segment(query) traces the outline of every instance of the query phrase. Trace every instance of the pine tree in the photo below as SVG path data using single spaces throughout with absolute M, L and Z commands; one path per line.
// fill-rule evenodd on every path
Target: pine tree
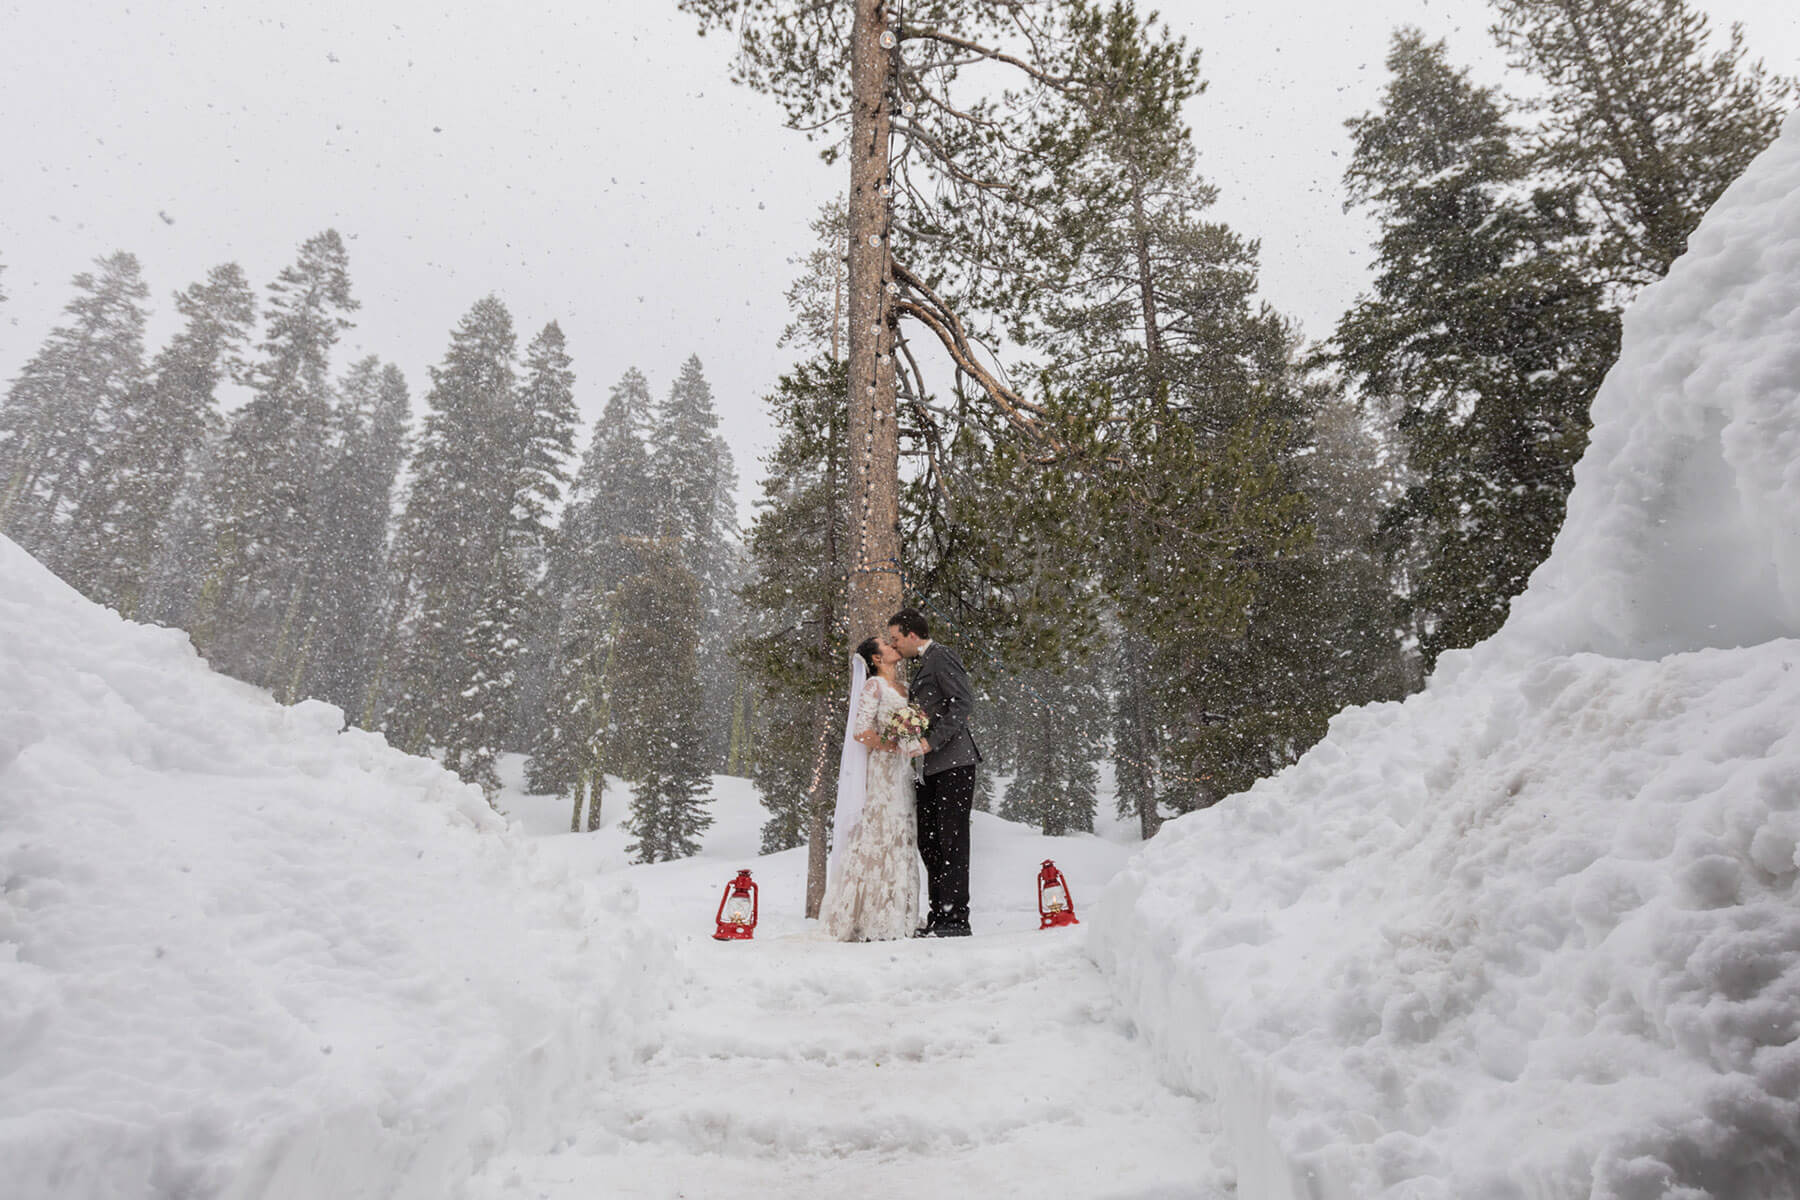
M 85 502 L 96 477 L 97 466 L 106 455 L 143 381 L 144 300 L 149 296 L 135 255 L 121 252 L 96 260 L 97 272 L 82 272 L 72 279 L 78 294 L 65 308 L 70 322 L 55 328 L 13 382 L 0 409 L 0 529 L 34 555 L 60 569 L 67 518 Z
M 815 916 L 824 889 L 831 812 L 837 784 L 838 744 L 844 725 L 849 656 L 844 631 L 846 517 L 842 395 L 847 379 L 842 363 L 826 358 L 802 364 L 782 378 L 767 402 L 779 439 L 766 460 L 757 513 L 746 540 L 751 572 L 740 593 L 748 619 L 748 631 L 739 643 L 738 660 L 757 700 L 754 740 L 759 750 L 751 776 L 770 815 L 762 830 L 762 849 L 769 854 L 805 843 L 810 846 L 807 913 Z
M 1068 187 L 1046 198 L 1055 216 L 1038 234 L 1051 244 L 1039 253 L 1057 269 L 1022 291 L 1029 332 L 1045 357 L 1044 385 L 1099 416 L 1094 470 L 1065 484 L 1102 515 L 1099 552 L 1084 560 L 1107 600 L 1118 643 L 1104 666 L 1112 678 L 1112 726 L 1121 793 L 1148 838 L 1166 809 L 1184 810 L 1216 800 L 1204 731 L 1229 711 L 1266 711 L 1274 700 L 1249 686 L 1244 650 L 1250 622 L 1287 607 L 1295 581 L 1285 569 L 1312 541 L 1294 463 L 1305 447 L 1306 400 L 1296 382 L 1295 339 L 1282 317 L 1256 302 L 1257 246 L 1205 215 L 1217 193 L 1199 177 L 1181 106 L 1203 90 L 1196 57 L 1181 40 L 1124 5 L 1084 10 L 1074 22 L 1076 59 L 1090 84 L 1074 121 L 1041 135 Z M 1285 722 L 1265 725 L 1255 737 L 1269 744 L 1292 742 Z M 1197 671 L 1198 663 L 1236 658 L 1233 670 Z
M 443 740 L 444 764 L 466 781 L 480 785 L 491 803 L 500 786 L 495 763 L 508 738 L 517 689 L 517 669 L 523 629 L 522 604 L 527 588 L 515 557 L 503 552 L 483 575 L 471 609 L 460 629 L 461 688 L 449 713 Z
M 221 380 L 242 374 L 241 350 L 250 337 L 256 302 L 241 269 L 233 262 L 213 268 L 206 279 L 175 295 L 175 304 L 186 324 L 152 362 L 147 383 L 136 390 L 121 412 L 117 437 L 97 462 L 94 483 L 72 516 L 66 557 L 70 574 L 91 598 L 136 616 L 168 516 L 209 430 L 219 421 L 216 391 Z
M 359 304 L 351 297 L 347 253 L 341 236 L 329 229 L 303 243 L 298 258 L 270 285 L 263 353 L 252 372 L 252 398 L 232 416 L 209 489 L 208 503 L 215 525 L 216 608 L 200 614 L 194 631 L 203 649 L 218 665 L 242 678 L 274 686 L 289 672 L 320 552 L 317 499 L 328 457 L 334 397 L 329 376 L 330 354 Z
M 633 367 L 614 385 L 575 478 L 551 548 L 548 569 L 537 604 L 532 657 L 542 675 L 542 713 L 534 729 L 526 774 L 532 791 L 572 796 L 572 830 L 595 829 L 606 771 L 627 776 L 635 770 L 629 745 L 606 757 L 610 719 L 608 670 L 618 634 L 613 602 L 617 588 L 637 569 L 636 543 L 653 535 L 655 512 L 647 443 L 654 409 L 647 379 Z
M 701 727 L 700 582 L 681 560 L 681 547 L 670 539 L 638 542 L 639 569 L 619 589 L 618 606 L 623 644 L 632 649 L 614 663 L 614 717 L 617 739 L 632 746 L 634 796 L 632 814 L 626 828 L 638 839 L 627 848 L 641 862 L 669 861 L 698 852 L 698 835 L 711 825 L 712 817 L 705 811 L 708 780 L 704 750 L 705 732 Z
M 659 410 L 650 432 L 650 466 L 656 503 L 659 536 L 679 539 L 689 568 L 705 582 L 717 568 L 735 523 L 731 500 L 736 483 L 730 450 L 717 434 L 718 419 L 712 392 L 698 356 L 689 356 Z
M 832 132 L 826 158 L 848 157 L 845 352 L 851 382 L 847 442 L 857 451 L 846 460 L 856 562 L 894 564 L 900 557 L 899 377 L 908 360 L 896 338 L 903 318 L 933 337 L 954 362 L 958 380 L 972 380 L 999 418 L 1042 447 L 1054 446 L 1039 404 L 1020 395 L 979 356 L 957 297 L 981 296 L 999 273 L 1022 269 L 992 234 L 1002 226 L 995 209 L 1030 202 L 1029 182 L 1046 169 L 1029 136 L 1035 125 L 1056 120 L 1039 115 L 1085 86 L 1069 69 L 1065 15 L 1086 5 L 993 4 L 982 0 L 946 0 L 910 17 L 884 4 L 822 5 L 804 0 L 679 0 L 702 28 L 731 31 L 739 47 L 736 78 L 778 98 L 792 126 Z M 850 576 L 848 611 L 852 641 L 876 632 L 900 603 L 900 578 L 891 572 L 860 570 Z M 904 388 L 917 401 L 928 390 L 915 379 Z
M 433 369 L 427 415 L 396 557 L 400 579 L 401 650 L 390 727 L 409 749 L 439 748 L 447 765 L 492 794 L 499 784 L 492 765 L 500 750 L 515 745 L 533 622 L 543 620 L 535 610 L 534 588 L 551 555 L 549 514 L 560 502 L 574 426 L 573 376 L 560 329 L 552 322 L 531 342 L 521 374 L 511 316 L 497 297 L 477 302 L 460 322 L 442 366 Z
M 329 463 L 323 475 L 318 500 L 318 560 L 303 633 L 298 638 L 285 697 L 291 701 L 310 694 L 341 706 L 358 721 L 373 677 L 383 604 L 393 498 L 405 455 L 409 405 L 408 390 L 399 368 L 370 355 L 354 364 L 338 385 Z
M 400 601 L 400 635 L 387 728 L 400 745 L 413 753 L 440 746 L 450 761 L 462 761 L 468 748 L 455 740 L 473 728 L 466 718 L 471 704 L 479 707 L 486 725 L 479 734 L 485 740 L 496 717 L 487 697 L 470 694 L 477 671 L 490 682 L 505 678 L 504 667 L 471 662 L 466 656 L 475 647 L 501 645 L 497 639 L 484 641 L 471 631 L 478 622 L 501 620 L 493 577 L 506 568 L 506 535 L 513 518 L 516 381 L 516 339 L 509 311 L 491 295 L 475 303 L 458 324 L 442 365 L 432 368 L 432 384 L 397 550 L 398 573 L 406 582 Z
M 1124 694 L 1141 700 L 1143 725 L 1124 744 L 1140 751 L 1148 741 L 1159 755 L 1136 769 L 1147 770 L 1155 786 L 1141 797 L 1140 822 L 1148 833 L 1164 808 L 1179 812 L 1209 805 L 1226 793 L 1217 786 L 1206 731 L 1224 718 L 1271 717 L 1272 697 L 1257 690 L 1244 670 L 1250 630 L 1261 615 L 1289 603 L 1296 583 L 1287 569 L 1313 542 L 1306 503 L 1292 469 L 1297 440 L 1292 424 L 1254 404 L 1247 414 L 1222 434 L 1205 433 L 1188 421 L 1141 418 L 1127 427 L 1119 448 L 1121 466 L 1100 480 L 1101 543 L 1110 547 L 1102 579 L 1123 627 L 1142 636 L 1144 674 L 1127 679 Z M 1293 743 L 1278 725 L 1265 727 L 1262 736 Z
M 509 547 L 530 585 L 522 607 L 524 645 L 520 656 L 513 722 L 516 729 L 532 728 L 541 718 L 555 658 L 555 646 L 564 615 L 550 575 L 552 562 L 557 558 L 562 531 L 552 526 L 552 516 L 570 480 L 569 468 L 579 418 L 574 397 L 574 375 L 564 336 L 556 322 L 549 322 L 527 347 L 518 402 L 515 497 Z
M 579 416 L 574 396 L 575 377 L 563 332 L 553 320 L 527 345 L 517 400 L 512 459 L 516 465 L 512 485 L 512 526 L 508 533 L 513 551 L 527 555 L 540 568 L 553 536 L 550 515 L 560 502 L 570 478 L 568 467 L 574 453 L 574 438 Z
M 1600 282 L 1582 268 L 1581 250 L 1587 231 L 1567 191 L 1529 187 L 1529 169 L 1499 99 L 1448 64 L 1442 43 L 1429 43 L 1415 30 L 1395 35 L 1382 110 L 1349 122 L 1356 148 L 1346 177 L 1353 199 L 1374 209 L 1381 226 L 1375 289 L 1340 320 L 1335 339 L 1338 360 L 1365 402 L 1392 409 L 1414 480 L 1390 517 L 1392 539 L 1409 560 L 1411 610 L 1428 670 L 1444 649 L 1473 645 L 1499 628 L 1510 602 L 1545 555 L 1560 524 L 1574 463 L 1585 448 L 1588 403 L 1617 351 L 1617 320 L 1606 308 Z
M 655 513 L 659 503 L 651 479 L 649 441 L 655 409 L 646 377 L 633 367 L 613 386 L 573 485 L 570 502 L 561 522 L 560 553 L 568 560 L 558 573 L 567 580 L 565 586 L 583 595 L 611 591 L 634 569 L 635 557 L 629 543 L 656 533 Z
M 222 578 L 217 569 L 215 528 L 207 500 L 226 433 L 223 414 L 209 412 L 200 444 L 186 465 L 170 509 L 162 523 L 146 578 L 146 595 L 136 618 L 187 630 L 197 643 L 203 641 L 198 620 L 200 614 L 217 610 L 216 593 Z
M 735 503 L 736 476 L 730 451 L 717 432 L 718 422 L 712 391 L 697 355 L 689 357 L 657 413 L 650 435 L 650 472 L 657 536 L 679 540 L 686 566 L 701 583 L 701 653 L 704 660 L 724 668 L 705 674 L 700 719 L 707 762 L 722 768 L 728 747 L 736 679 L 728 656 L 737 615 L 734 591 L 737 569 Z
M 533 793 L 563 795 L 572 798 L 571 833 L 598 829 L 607 770 L 615 766 L 606 753 L 613 724 L 611 702 L 612 666 L 619 647 L 619 626 L 604 596 L 571 597 L 567 612 L 561 622 L 545 704 L 535 730 L 527 766 L 527 785 Z
M 1541 117 L 1534 156 L 1537 164 L 1583 197 L 1583 212 L 1597 225 L 1596 267 L 1629 290 L 1663 276 L 1710 205 L 1773 138 L 1797 93 L 1794 81 L 1767 76 L 1759 62 L 1747 63 L 1742 28 L 1733 24 L 1724 50 L 1710 51 L 1708 18 L 1683 0 L 1492 0 L 1498 19 L 1491 31 L 1514 65 L 1539 78 L 1548 91 L 1534 107 Z

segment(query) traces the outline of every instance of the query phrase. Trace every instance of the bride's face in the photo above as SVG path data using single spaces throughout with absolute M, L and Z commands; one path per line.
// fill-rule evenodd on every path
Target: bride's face
M 879 656 L 879 662 L 882 667 L 893 667 L 900 661 L 902 656 L 888 641 L 884 640 L 880 643 Z

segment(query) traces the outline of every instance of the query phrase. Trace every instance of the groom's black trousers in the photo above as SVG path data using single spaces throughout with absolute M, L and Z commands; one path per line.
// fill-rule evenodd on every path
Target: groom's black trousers
M 926 775 L 915 791 L 919 849 L 927 869 L 931 920 L 938 923 L 969 923 L 970 816 L 975 787 L 975 765 L 968 765 Z

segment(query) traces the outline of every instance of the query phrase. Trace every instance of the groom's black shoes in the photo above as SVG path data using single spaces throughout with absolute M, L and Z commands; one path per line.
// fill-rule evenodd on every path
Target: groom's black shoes
M 967 921 L 950 921 L 933 918 L 927 924 L 916 931 L 914 936 L 936 938 L 972 936 L 972 929 Z

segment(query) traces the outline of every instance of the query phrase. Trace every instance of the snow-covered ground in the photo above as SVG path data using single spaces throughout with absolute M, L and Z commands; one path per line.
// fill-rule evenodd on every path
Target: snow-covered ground
M 339 732 L 339 713 L 315 702 L 289 708 L 205 668 L 181 633 L 131 624 L 78 596 L 9 541 L 0 537 L 0 1194 L 12 1200 L 128 1200 L 218 1197 L 440 1200 L 500 1146 L 530 1145 L 576 1085 L 583 1097 L 654 1038 L 675 975 L 667 944 L 618 897 L 563 869 L 489 810 L 480 793 L 428 761 L 393 752 L 375 735 Z
M 1339 715 L 1326 739 L 1290 771 L 1166 828 L 1111 886 L 1092 926 L 1091 947 L 1174 1078 L 1219 1103 L 1241 1194 L 1264 1200 L 1513 1200 L 1520 1197 L 1757 1200 L 1800 1196 L 1800 430 L 1800 113 L 1714 208 L 1666 280 L 1646 290 L 1626 316 L 1622 354 L 1593 405 L 1594 429 L 1559 539 L 1499 635 L 1470 652 L 1447 656 L 1424 694 Z
M 1168 1088 L 1084 950 L 1080 928 L 1039 932 L 1034 879 L 1042 859 L 1052 856 L 1069 877 L 1078 905 L 1118 870 L 1135 847 L 1114 820 L 1101 823 L 1112 837 L 1048 838 L 986 814 L 975 813 L 972 881 L 975 939 L 847 945 L 825 941 L 803 917 L 805 850 L 756 857 L 764 811 L 747 781 L 715 777 L 712 827 L 698 856 L 679 862 L 623 869 L 628 789 L 616 784 L 602 805 L 603 829 L 571 838 L 566 804 L 508 789 L 501 804 L 525 826 L 547 834 L 543 851 L 637 893 L 639 914 L 674 936 L 683 977 L 654 1051 L 570 1115 L 554 1153 L 500 1154 L 489 1161 L 470 1195 L 488 1200 L 695 1196 L 1016 1196 L 1221 1198 L 1231 1194 L 1211 1105 Z M 763 910 L 754 942 L 721 944 L 710 937 L 722 888 L 741 866 L 754 870 Z
M 871 945 L 826 942 L 803 917 L 805 851 L 758 856 L 764 810 L 746 780 L 717 777 L 702 854 L 673 864 L 627 863 L 629 788 L 614 782 L 598 832 L 571 836 L 565 801 L 523 793 L 521 761 L 505 759 L 504 818 L 437 764 L 397 753 L 316 702 L 285 709 L 257 690 L 209 672 L 179 633 L 131 624 L 83 599 L 0 538 L 0 1179 L 7 1200 L 427 1198 L 1015 1194 L 1223 1198 L 1231 1177 L 1210 1104 L 1166 1085 L 1073 930 L 1037 930 L 1035 877 L 1046 856 L 1063 866 L 1081 913 L 1136 848 L 1125 825 L 1103 817 L 1103 836 L 1048 837 L 981 813 L 974 820 L 974 939 Z M 739 867 L 751 867 L 763 891 L 756 940 L 721 944 L 710 937 L 720 892 Z
M 977 938 L 838 946 L 802 920 L 804 854 L 757 855 L 762 808 L 743 780 L 714 780 L 715 824 L 697 858 L 647 867 L 625 862 L 625 788 L 608 793 L 601 831 L 570 836 L 564 803 L 508 788 L 496 817 L 477 792 L 310 702 L 290 709 L 207 670 L 178 633 L 132 625 L 82 599 L 0 538 L 0 1193 L 23 1200 L 178 1198 L 570 1200 L 604 1196 L 1060 1195 L 1074 1197 L 1743 1200 L 1800 1196 L 1800 116 L 1707 217 L 1687 256 L 1631 310 L 1557 547 L 1496 639 L 1447 660 L 1421 696 L 1345 713 L 1298 766 L 1135 847 L 1125 827 L 1057 840 L 978 814 L 972 877 Z M 755 941 L 720 945 L 709 937 L 720 890 L 740 866 L 757 873 L 764 909 Z M 1083 928 L 1036 931 L 1033 878 L 1047 856 L 1070 875 Z

